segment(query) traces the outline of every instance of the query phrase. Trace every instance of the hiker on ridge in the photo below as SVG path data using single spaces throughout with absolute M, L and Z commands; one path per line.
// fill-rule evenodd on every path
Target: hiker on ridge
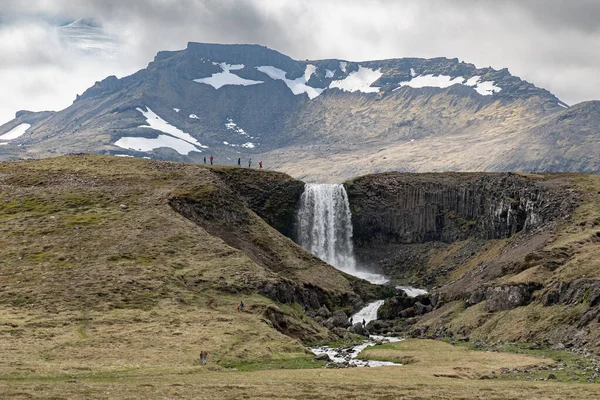
M 241 168 L 241 158 L 238 158 L 237 164 L 239 168 L 240 166 Z
M 262 169 L 263 167 L 262 161 L 259 161 L 259 168 Z
M 206 164 L 207 163 L 206 156 L 204 156 L 204 164 Z
M 251 168 L 252 161 L 251 157 L 248 161 L 248 168 Z
M 210 159 L 210 164 L 213 165 L 213 162 L 214 158 L 211 154 Z

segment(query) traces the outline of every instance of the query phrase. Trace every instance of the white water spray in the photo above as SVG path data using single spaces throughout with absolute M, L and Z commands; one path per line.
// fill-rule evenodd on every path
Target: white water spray
M 381 275 L 364 271 L 360 271 L 357 267 L 353 247 L 352 236 L 353 232 L 350 209 L 347 194 L 343 184 L 307 184 L 301 198 L 297 221 L 299 244 L 304 248 L 331 265 L 342 271 L 377 284 L 387 283 L 387 279 Z

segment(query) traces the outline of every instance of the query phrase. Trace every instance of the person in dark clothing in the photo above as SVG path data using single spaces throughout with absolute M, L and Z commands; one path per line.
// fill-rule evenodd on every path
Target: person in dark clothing
M 366 327 L 366 322 L 364 318 L 362 322 L 363 327 Z
M 251 168 L 252 161 L 251 157 L 248 161 L 248 167 Z
M 211 154 L 210 159 L 210 164 L 213 165 L 213 162 L 214 158 Z
M 241 312 L 245 311 L 244 310 L 244 305 L 243 301 L 240 301 L 240 303 L 238 307 L 238 310 Z
M 207 160 L 206 161 L 206 156 L 204 156 L 204 164 L 206 164 Z
M 349 321 L 350 325 L 353 325 L 353 318 L 351 317 Z
M 237 164 L 239 168 L 240 166 L 241 168 L 241 158 L 238 158 Z
M 262 169 L 263 167 L 262 161 L 259 161 L 259 168 Z
M 204 351 L 201 351 L 200 356 L 200 363 L 201 365 L 205 365 L 207 362 L 207 360 L 208 352 Z

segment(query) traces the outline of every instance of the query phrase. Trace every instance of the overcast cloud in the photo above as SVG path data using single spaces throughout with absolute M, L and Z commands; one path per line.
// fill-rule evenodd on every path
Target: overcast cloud
M 230 43 L 260 43 L 298 59 L 338 58 L 358 61 L 374 59 L 408 57 L 456 57 L 481 67 L 508 68 L 514 74 L 550 91 L 569 104 L 600 97 L 600 0 L 405 0 L 401 1 L 271 0 L 28 0 L 0 0 L 0 124 L 12 118 L 17 110 L 61 109 L 69 105 L 75 97 L 96 81 L 110 75 L 124 76 L 146 66 L 158 51 L 184 49 L 188 41 Z M 97 47 L 82 49 L 82 42 L 59 26 L 80 18 L 94 18 L 102 24 L 102 39 Z

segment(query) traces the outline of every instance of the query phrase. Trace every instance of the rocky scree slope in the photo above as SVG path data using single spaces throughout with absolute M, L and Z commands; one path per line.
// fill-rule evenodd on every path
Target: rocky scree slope
M 386 301 L 378 314 L 387 321 L 375 323 L 370 329 L 380 331 L 397 330 L 418 336 L 468 338 L 475 340 L 535 341 L 552 345 L 599 348 L 597 333 L 600 326 L 598 255 L 600 251 L 600 179 L 599 175 L 553 174 L 538 175 L 505 173 L 400 174 L 389 173 L 362 177 L 346 183 L 353 214 L 357 258 L 363 263 L 382 269 L 400 282 L 430 287 L 431 294 L 409 299 L 401 293 Z
M 506 69 L 478 68 L 470 64 L 447 58 L 423 59 L 411 58 L 358 62 L 335 60 L 298 61 L 262 46 L 189 43 L 185 50 L 160 52 L 147 68 L 125 78 L 109 77 L 88 89 L 67 109 L 54 113 L 18 112 L 16 119 L 0 127 L 0 135 L 26 124 L 31 125 L 23 135 L 0 146 L 0 156 L 4 159 L 45 157 L 65 153 L 94 152 L 196 162 L 213 153 L 220 164 L 234 164 L 238 157 L 263 159 L 268 166 L 308 180 L 338 181 L 371 172 L 390 170 L 415 171 L 472 170 L 501 171 L 515 169 L 537 171 L 600 171 L 598 160 L 598 105 L 594 101 L 569 108 L 552 94 L 512 75 Z

